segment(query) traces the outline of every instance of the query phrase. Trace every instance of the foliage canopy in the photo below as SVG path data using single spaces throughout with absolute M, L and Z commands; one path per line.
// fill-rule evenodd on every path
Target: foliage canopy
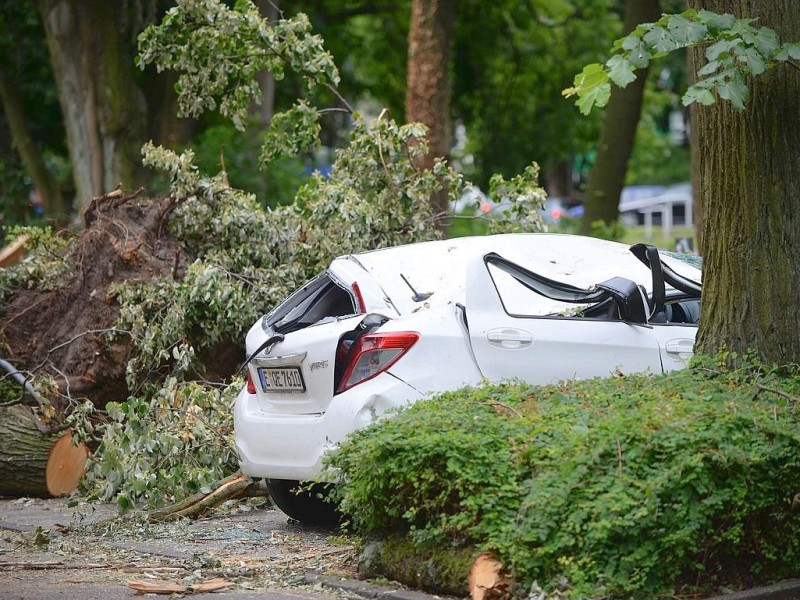
M 635 79 L 635 70 L 647 67 L 652 60 L 662 57 L 676 49 L 704 45 L 707 63 L 697 71 L 698 81 L 688 88 L 682 99 L 684 106 L 696 102 L 707 106 L 715 101 L 715 94 L 741 110 L 748 95 L 745 79 L 748 75 L 757 76 L 778 64 L 800 59 L 800 42 L 780 43 L 774 30 L 767 27 L 755 27 L 752 19 L 738 19 L 729 14 L 718 14 L 711 11 L 690 9 L 680 14 L 665 15 L 654 23 L 641 24 L 630 34 L 616 41 L 612 49 L 613 56 L 603 65 L 596 63 L 586 65 L 580 74 L 576 75 L 573 86 L 564 90 L 564 96 L 577 95 L 576 103 L 583 114 L 588 114 L 594 106 L 605 106 L 609 100 L 611 82 L 624 88 Z

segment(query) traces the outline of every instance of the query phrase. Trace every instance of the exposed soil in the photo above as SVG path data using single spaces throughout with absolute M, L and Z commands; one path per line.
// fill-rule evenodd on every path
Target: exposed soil
M 0 310 L 0 354 L 19 370 L 37 374 L 48 373 L 54 377 L 61 393 L 73 397 L 88 397 L 99 408 L 108 402 L 124 400 L 127 395 L 124 374 L 130 349 L 129 339 L 123 334 L 110 344 L 105 330 L 113 328 L 119 314 L 119 307 L 110 288 L 113 283 L 134 280 L 150 280 L 162 277 L 182 278 L 189 258 L 181 247 L 166 233 L 165 220 L 172 207 L 170 199 L 152 199 L 115 191 L 91 201 L 84 214 L 85 227 L 69 246 L 64 257 L 68 268 L 56 289 L 19 291 Z

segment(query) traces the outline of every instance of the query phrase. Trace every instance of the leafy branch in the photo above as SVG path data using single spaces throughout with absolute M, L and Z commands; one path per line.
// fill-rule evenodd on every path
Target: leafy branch
M 800 68 L 793 60 L 800 60 L 800 42 L 780 43 L 774 30 L 767 27 L 755 27 L 752 19 L 737 19 L 732 15 L 692 9 L 679 14 L 665 15 L 654 23 L 641 24 L 631 34 L 616 41 L 612 49 L 613 56 L 603 65 L 596 63 L 589 64 L 575 77 L 573 86 L 561 92 L 566 97 L 577 96 L 576 104 L 583 114 L 588 114 L 594 106 L 604 107 L 609 100 L 612 82 L 623 88 L 634 80 L 636 70 L 647 68 L 652 60 L 660 58 L 677 49 L 704 46 L 707 63 L 697 71 L 698 81 L 688 89 L 681 99 L 685 106 L 695 102 L 705 105 L 713 104 L 717 97 L 730 101 L 736 109 L 742 110 L 749 93 L 745 80 L 746 76 L 758 76 L 782 62 Z
M 298 75 L 306 98 L 320 87 L 332 94 L 344 110 L 352 112 L 352 108 L 338 91 L 339 73 L 332 56 L 324 47 L 322 37 L 312 33 L 309 18 L 304 14 L 272 23 L 261 17 L 256 6 L 251 1 L 239 0 L 232 9 L 218 0 L 181 0 L 166 15 L 160 24 L 148 27 L 139 37 L 139 67 L 154 64 L 159 71 L 171 69 L 180 73 L 177 86 L 180 115 L 196 117 L 208 110 L 218 110 L 240 130 L 244 130 L 250 105 L 261 102 L 261 90 L 255 77 L 258 72 L 268 70 L 278 82 L 290 71 Z M 268 160 L 280 154 L 289 154 L 309 148 L 317 140 L 319 112 L 305 102 L 299 100 L 288 112 L 276 114 L 271 127 L 271 134 L 265 139 L 262 160 Z

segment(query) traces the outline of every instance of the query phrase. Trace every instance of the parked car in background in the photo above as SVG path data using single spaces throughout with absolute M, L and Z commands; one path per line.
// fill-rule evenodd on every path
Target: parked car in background
M 490 198 L 476 186 L 469 186 L 458 199 L 450 203 L 450 209 L 453 214 L 464 216 L 480 216 L 495 217 L 506 211 L 512 210 L 511 202 L 496 202 Z M 553 225 L 557 223 L 564 217 L 574 217 L 580 214 L 575 211 L 581 208 L 581 202 L 572 198 L 564 197 L 547 197 L 543 207 L 536 210 L 546 225 Z
M 243 473 L 264 480 L 276 505 L 293 518 L 314 524 L 334 519 L 333 508 L 319 499 L 316 487 L 296 495 L 297 482 L 320 477 L 325 453 L 350 433 L 365 426 L 385 411 L 424 399 L 428 395 L 488 381 L 519 379 L 536 385 L 616 373 L 660 372 L 681 368 L 692 354 L 699 316 L 701 270 L 678 258 L 641 244 L 632 247 L 582 236 L 551 234 L 510 234 L 420 243 L 339 257 L 323 272 L 300 288 L 252 327 L 245 340 L 248 354 L 247 381 L 236 401 L 234 417 L 236 445 Z
M 546 225 L 555 225 L 563 218 L 576 218 L 582 215 L 583 206 L 581 202 L 573 198 L 563 197 L 548 197 L 545 202 L 545 207 L 538 211 Z

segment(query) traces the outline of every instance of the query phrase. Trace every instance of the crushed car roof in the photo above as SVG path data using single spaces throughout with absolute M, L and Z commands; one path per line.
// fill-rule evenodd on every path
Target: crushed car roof
M 429 307 L 457 302 L 466 302 L 467 264 L 493 252 L 539 275 L 580 288 L 587 289 L 611 278 L 621 276 L 632 280 L 650 292 L 652 285 L 651 271 L 632 254 L 628 245 L 576 235 L 539 233 L 535 234 L 503 234 L 487 236 L 458 238 L 399 246 L 339 257 L 333 263 L 333 269 L 339 261 L 353 261 L 372 275 L 401 314 L 419 308 L 420 304 L 412 299 L 412 289 L 421 294 L 432 293 L 425 303 Z M 662 252 L 661 260 L 681 275 L 700 282 L 701 274 L 699 269 Z M 546 314 L 553 309 L 553 303 L 542 297 L 542 306 L 534 308 L 533 313 Z

